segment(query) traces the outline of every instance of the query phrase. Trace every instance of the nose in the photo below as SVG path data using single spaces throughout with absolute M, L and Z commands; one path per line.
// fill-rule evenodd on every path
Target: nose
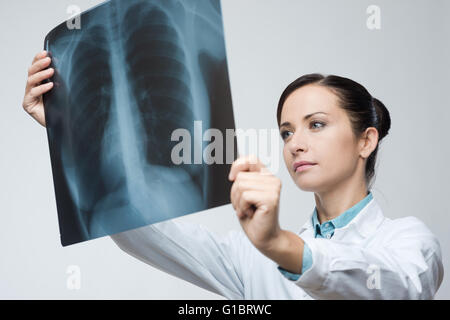
M 308 140 L 307 135 L 302 132 L 298 130 L 291 136 L 291 138 L 287 143 L 287 147 L 289 151 L 290 151 L 292 155 L 295 155 L 300 152 L 306 152 L 308 149 Z

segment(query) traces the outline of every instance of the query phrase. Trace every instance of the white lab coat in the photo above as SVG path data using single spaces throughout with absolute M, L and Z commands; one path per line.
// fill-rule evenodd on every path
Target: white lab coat
M 374 197 L 345 227 L 336 229 L 331 239 L 314 238 L 314 232 L 310 216 L 298 234 L 311 248 L 313 265 L 296 281 L 290 280 L 283 276 L 277 268 L 278 264 L 268 258 L 255 248 L 242 230 L 230 230 L 226 236 L 219 236 L 201 225 L 185 222 L 170 220 L 110 236 L 122 250 L 142 261 L 158 269 L 230 299 L 432 299 L 441 284 L 443 277 L 443 269 L 440 246 L 438 240 L 420 220 L 412 216 L 393 220 L 385 217 L 377 201 Z

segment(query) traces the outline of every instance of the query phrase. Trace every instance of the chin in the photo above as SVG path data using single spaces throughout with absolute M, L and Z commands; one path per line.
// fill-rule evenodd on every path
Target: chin
M 320 189 L 320 183 L 318 183 L 317 179 L 314 179 L 314 177 L 299 177 L 297 176 L 295 182 L 294 180 L 295 183 L 301 190 L 309 192 L 314 192 Z
M 308 185 L 304 185 L 297 183 L 297 185 L 302 191 L 309 192 L 316 192 L 317 188 L 314 186 Z

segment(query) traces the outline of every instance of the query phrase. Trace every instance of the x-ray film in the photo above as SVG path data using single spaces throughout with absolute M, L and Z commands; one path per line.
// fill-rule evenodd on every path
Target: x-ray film
M 227 62 L 220 0 L 109 0 L 56 27 L 46 36 L 44 49 L 49 52 L 55 72 L 53 89 L 44 95 L 45 113 L 61 240 L 63 246 L 121 232 L 216 207 L 230 203 L 231 182 L 227 179 L 231 164 L 237 157 L 234 120 Z

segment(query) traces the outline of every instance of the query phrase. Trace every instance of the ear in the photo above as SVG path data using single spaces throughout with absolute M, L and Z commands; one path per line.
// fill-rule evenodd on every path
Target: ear
M 365 131 L 361 136 L 359 144 L 360 152 L 360 156 L 364 158 L 368 158 L 373 151 L 374 151 L 377 146 L 378 142 L 378 131 L 375 127 L 370 127 L 365 130 Z

